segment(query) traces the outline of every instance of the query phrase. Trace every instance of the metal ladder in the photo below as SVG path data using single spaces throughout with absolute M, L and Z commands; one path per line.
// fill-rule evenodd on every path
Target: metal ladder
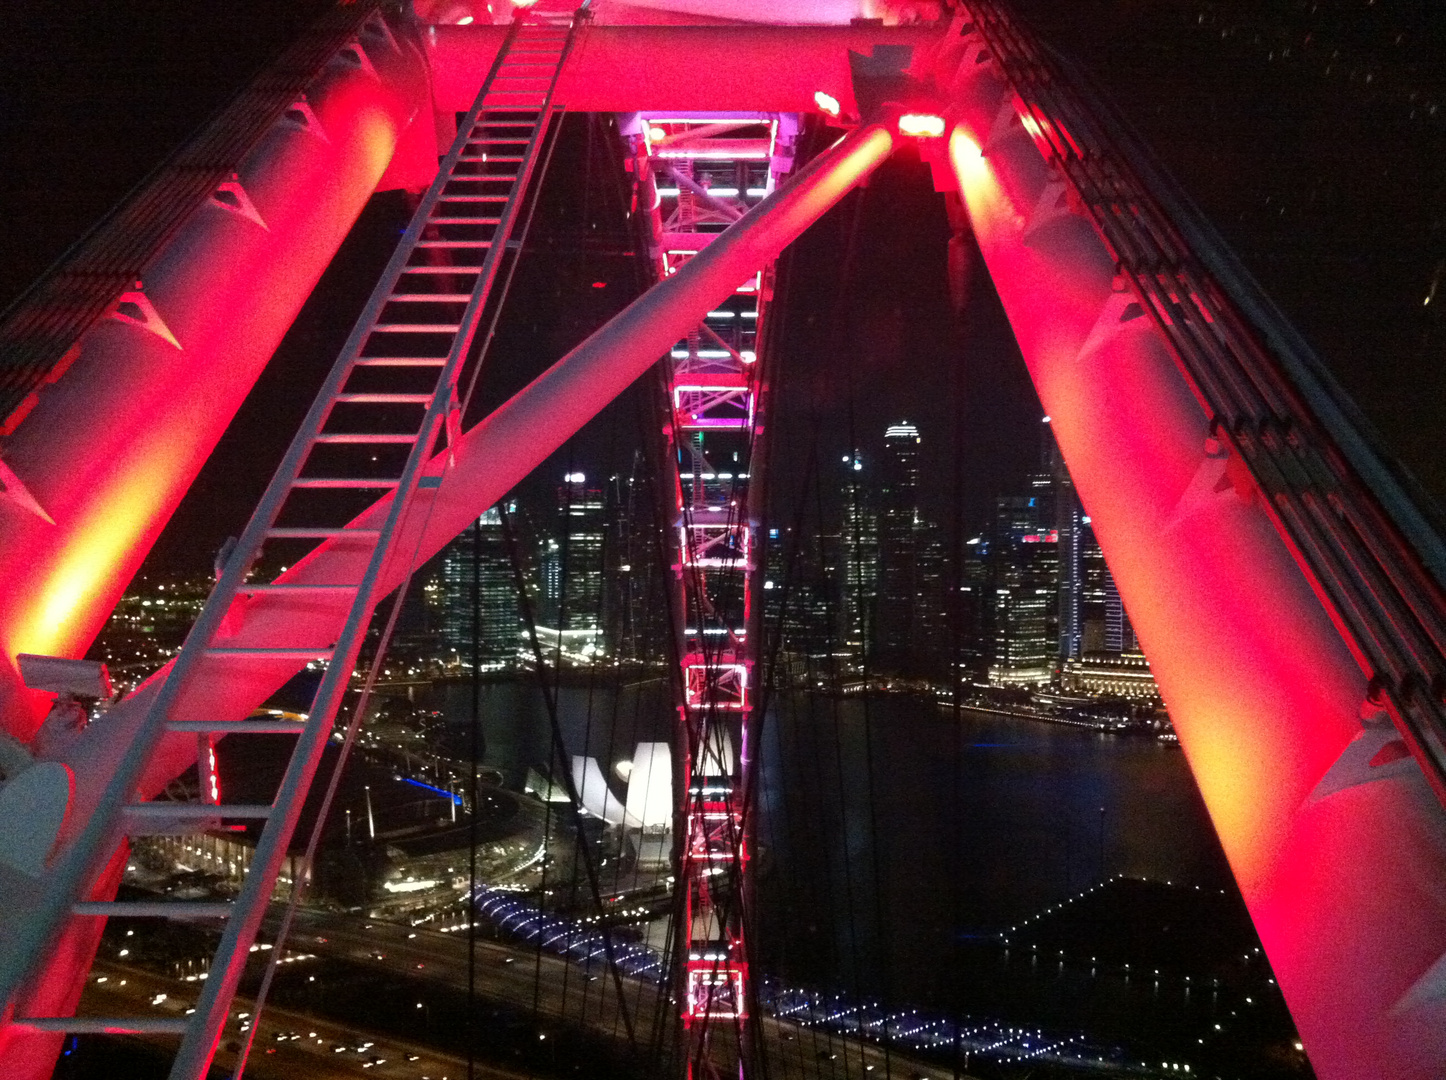
M 180 1034 L 182 1039 L 170 1080 L 204 1080 L 224 1029 L 232 1001 L 379 599 L 379 575 L 391 559 L 411 557 L 393 546 L 416 490 L 439 486 L 440 476 L 423 474 L 439 436 L 454 439 L 460 422 L 457 388 L 505 256 L 521 247 L 514 238 L 535 170 L 544 157 L 555 88 L 586 10 L 564 17 L 519 13 L 437 173 L 358 322 L 246 528 L 91 820 L 51 874 L 37 938 L 52 940 L 69 916 L 223 917 L 227 924 L 193 1012 L 182 1017 L 16 1017 L 16 1023 L 38 1032 Z M 84 901 L 123 838 L 202 831 L 226 820 L 265 819 L 255 856 L 235 902 Z M 171 714 L 197 664 L 284 660 L 327 663 L 305 723 L 193 720 Z M 267 592 L 340 596 L 350 601 L 344 628 L 335 642 L 287 640 L 227 647 L 226 616 L 239 595 Z M 218 735 L 273 734 L 280 730 L 300 736 L 279 789 L 270 805 L 223 804 L 206 771 L 212 739 Z M 289 558 L 296 546 L 340 538 L 369 549 L 364 572 L 357 579 L 323 584 L 248 584 L 245 577 L 261 558 Z M 199 802 L 134 801 L 134 794 L 163 735 L 193 732 L 201 741 L 202 796 Z M 392 502 L 380 529 L 355 528 L 358 498 L 370 502 L 378 492 L 391 492 Z

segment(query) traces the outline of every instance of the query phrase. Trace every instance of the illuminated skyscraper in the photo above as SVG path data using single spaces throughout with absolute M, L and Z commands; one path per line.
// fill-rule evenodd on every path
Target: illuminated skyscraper
M 869 476 L 860 452 L 843 457 L 842 497 L 839 566 L 841 570 L 841 647 L 851 667 L 861 667 L 868 649 L 875 620 L 878 583 L 878 525 L 868 485 Z
M 960 638 L 957 653 L 950 661 L 958 665 L 958 677 L 966 683 L 986 681 L 992 652 L 992 633 L 993 621 L 990 546 L 990 538 L 986 535 L 971 538 L 964 542 L 960 561 L 952 632 Z
M 879 479 L 877 616 L 875 632 L 876 665 L 883 671 L 898 670 L 907 660 L 914 641 L 919 579 L 919 551 L 918 454 L 920 435 L 916 426 L 903 421 L 886 429 Z
M 1060 661 L 1081 656 L 1082 649 L 1081 510 L 1078 496 L 1054 436 L 1052 427 L 1046 416 L 1041 441 L 1041 471 L 1031 480 L 1031 493 L 1038 501 L 1038 522 L 1041 528 L 1052 531 L 1056 537 L 1055 601 L 1050 616 L 1050 632 L 1057 642 L 1056 655 Z
M 573 663 L 588 662 L 601 651 L 605 537 L 607 528 L 604 497 L 601 488 L 589 487 L 584 472 L 567 473 L 558 491 L 557 536 L 543 541 L 541 561 L 543 611 L 538 621 L 539 639 L 545 653 L 552 653 L 558 661 Z
M 607 486 L 607 529 L 602 645 L 609 655 L 629 662 L 659 662 L 666 651 L 667 613 L 659 554 L 661 550 L 656 509 L 642 471 L 646 466 L 641 454 L 636 456 L 629 474 L 612 476 Z
M 1056 596 L 1058 533 L 1039 520 L 1044 509 L 1038 496 L 1007 496 L 997 499 L 995 533 L 990 551 L 993 564 L 993 656 L 989 668 L 989 680 L 996 685 L 1040 685 L 1053 678 L 1058 644 L 1053 630 Z
M 500 670 L 517 661 L 522 627 L 514 572 L 497 507 L 486 510 L 476 523 L 451 543 L 443 554 L 440 579 L 444 649 L 465 665 L 471 665 L 475 647 L 480 670 Z
M 952 575 L 945 531 L 933 521 L 921 517 L 916 528 L 916 589 L 913 620 L 913 643 L 910 663 L 906 666 L 910 674 L 935 679 L 945 677 L 952 662 L 957 630 L 952 620 L 957 608 L 950 600 L 949 592 Z
M 1119 596 L 1115 583 L 1096 540 L 1088 517 L 1082 517 L 1080 526 L 1081 592 L 1081 655 L 1100 654 L 1131 654 L 1139 652 L 1134 632 Z

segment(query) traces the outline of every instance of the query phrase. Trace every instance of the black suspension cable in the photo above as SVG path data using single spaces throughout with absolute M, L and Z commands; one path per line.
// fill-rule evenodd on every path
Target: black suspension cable
M 546 669 L 531 603 L 526 593 L 519 553 L 510 513 L 503 504 L 501 509 L 504 537 L 511 553 L 514 576 L 517 582 L 524 620 L 537 671 L 552 734 L 554 759 L 561 754 L 565 745 L 559 719 L 554 688 L 549 686 Z M 635 1054 L 638 1047 L 632 1018 L 627 1006 L 620 970 L 617 964 L 611 926 L 603 919 L 601 929 L 608 970 L 613 981 L 629 1043 Z M 598 875 L 578 825 L 578 842 L 589 885 L 598 911 L 603 911 Z M 563 780 L 566 791 L 574 807 L 581 806 L 580 796 L 568 770 L 563 769 Z
M 471 812 L 468 826 L 469 848 L 469 885 L 467 907 L 468 982 L 467 991 L 467 1056 L 468 1080 L 476 1080 L 476 955 L 477 933 L 476 903 L 478 866 L 477 851 L 480 804 L 478 776 L 481 753 L 481 679 L 480 675 L 482 626 L 480 586 L 481 546 L 481 518 L 473 522 L 471 560 L 472 578 L 471 705 L 469 795 Z

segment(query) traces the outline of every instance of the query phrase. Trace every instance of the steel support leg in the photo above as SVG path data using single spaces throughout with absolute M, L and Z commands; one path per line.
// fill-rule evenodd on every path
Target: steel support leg
M 1415 761 L 1387 750 L 1396 735 L 1387 719 L 1366 702 L 1366 679 L 1264 510 L 1247 475 L 1209 435 L 1206 418 L 1160 334 L 1116 276 L 1113 259 L 1089 222 L 1061 205 L 1061 191 L 999 82 L 983 67 L 964 86 L 948 152 L 979 245 L 1072 476 L 1146 653 L 1198 785 L 1317 1074 L 1324 1080 L 1377 1076 L 1416 1080 L 1437 1076 L 1446 1051 L 1443 999 L 1446 941 L 1446 821 Z

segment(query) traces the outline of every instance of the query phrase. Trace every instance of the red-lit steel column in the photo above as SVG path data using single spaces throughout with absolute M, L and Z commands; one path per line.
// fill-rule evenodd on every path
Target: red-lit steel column
M 1446 1049 L 1446 818 L 1414 761 L 1389 753 L 1395 730 L 1366 704 L 1366 680 L 1263 509 L 1248 478 L 1210 437 L 1205 416 L 1160 335 L 1116 276 L 1111 257 L 1089 222 L 1072 210 L 989 64 L 964 56 L 949 154 L 976 236 L 1063 454 L 1142 642 L 1197 782 L 1314 1067 L 1322 1080 L 1379 1076 L 1415 1080 L 1439 1076 Z
M 394 158 L 398 140 L 416 118 L 433 137 L 429 89 L 422 48 L 403 32 L 374 31 L 335 59 L 242 162 L 236 177 L 194 213 L 144 270 L 138 288 L 80 340 L 75 360 L 54 383 L 40 390 L 35 406 L 0 446 L 0 455 L 54 523 L 0 498 L 0 717 L 10 733 L 28 739 L 44 713 L 45 703 L 20 688 L 13 658 L 20 652 L 77 656 L 87 649 Z

